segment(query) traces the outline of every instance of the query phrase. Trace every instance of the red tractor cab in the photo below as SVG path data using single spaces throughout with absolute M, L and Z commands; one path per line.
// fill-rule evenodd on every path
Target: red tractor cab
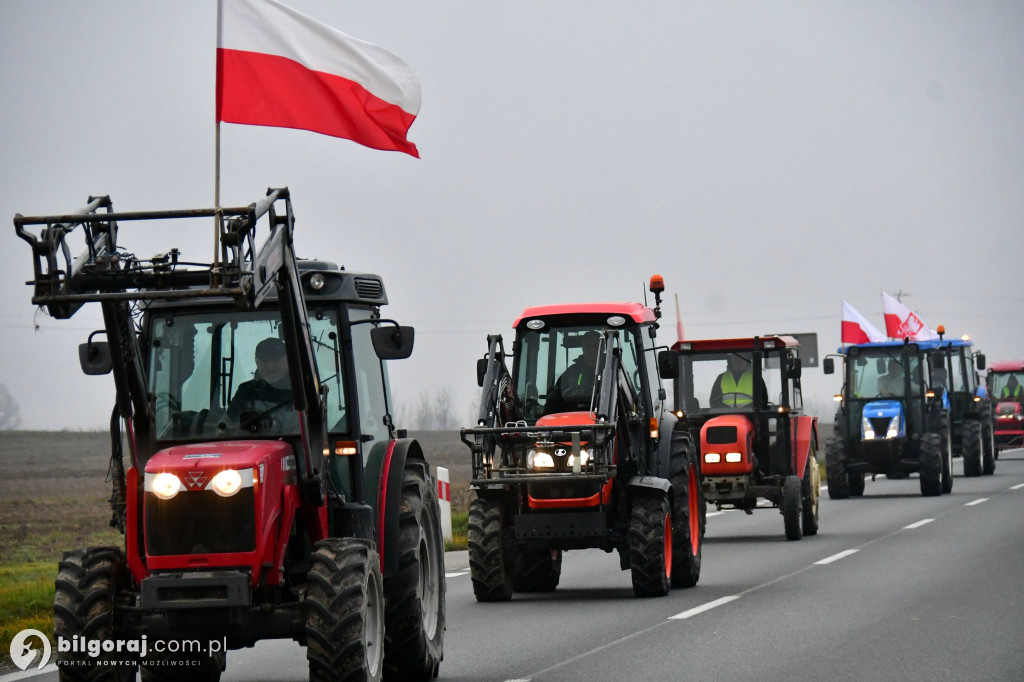
M 797 354 L 798 342 L 790 336 L 770 336 L 749 338 L 678 341 L 660 360 L 663 373 L 674 375 L 675 407 L 678 419 L 700 445 L 700 463 L 704 498 L 720 509 L 740 509 L 749 514 L 762 506 L 758 500 L 767 500 L 769 508 L 779 508 L 784 518 L 786 538 L 792 540 L 817 533 L 820 476 L 815 457 L 818 439 L 816 418 L 801 414 L 802 402 L 800 387 L 801 362 Z
M 1024 446 L 1024 359 L 991 363 L 987 379 L 988 392 L 992 402 L 995 406 L 994 425 L 994 438 L 997 451 Z

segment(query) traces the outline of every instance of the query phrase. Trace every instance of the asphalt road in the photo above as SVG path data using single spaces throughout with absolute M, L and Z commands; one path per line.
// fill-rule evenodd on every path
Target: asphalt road
M 922 499 L 917 479 L 868 481 L 864 498 L 831 502 L 823 492 L 820 534 L 793 543 L 784 540 L 782 516 L 774 510 L 710 513 L 700 583 L 693 589 L 672 591 L 666 598 L 633 598 L 628 572 L 619 571 L 617 556 L 594 550 L 566 553 L 560 587 L 548 595 L 515 595 L 510 603 L 480 604 L 473 597 L 464 552 L 447 555 L 447 627 L 443 680 L 787 680 L 1024 680 L 1024 449 L 1002 453 L 995 475 L 970 479 L 957 475 L 952 495 Z M 230 653 L 224 680 L 304 680 L 307 672 L 303 649 L 290 642 L 265 642 L 255 648 Z

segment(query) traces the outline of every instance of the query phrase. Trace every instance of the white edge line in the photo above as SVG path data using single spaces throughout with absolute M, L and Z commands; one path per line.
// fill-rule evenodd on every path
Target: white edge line
M 936 519 L 930 518 L 924 519 L 920 521 L 904 526 L 904 529 L 915 529 L 923 526 L 929 523 L 934 521 Z
M 52 663 L 45 666 L 41 669 L 21 671 L 18 671 L 10 674 L 0 675 L 0 681 L 5 682 L 12 682 L 18 680 L 27 679 L 50 673 L 57 671 L 56 663 Z
M 975 506 L 985 502 L 990 498 L 980 498 L 975 500 L 974 500 L 965 504 L 964 506 Z
M 846 557 L 858 552 L 858 549 L 849 549 L 815 562 L 815 565 L 825 565 Z
M 459 577 L 467 574 L 470 571 L 459 571 L 461 572 L 457 572 L 445 573 L 445 578 L 450 578 Z
M 1017 490 L 1023 488 L 1024 488 L 1024 483 L 1022 483 L 1010 487 L 1009 490 Z
M 669 617 L 668 620 L 682 619 L 686 619 L 740 598 L 738 594 L 724 597 L 718 599 Z

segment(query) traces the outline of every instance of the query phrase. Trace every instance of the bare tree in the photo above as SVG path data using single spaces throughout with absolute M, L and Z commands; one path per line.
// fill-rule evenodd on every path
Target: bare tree
M 21 426 L 22 421 L 18 404 L 8 389 L 5 384 L 0 384 L 0 430 L 11 430 L 16 429 Z
M 453 410 L 451 391 L 449 387 L 444 387 L 436 389 L 433 403 L 434 423 L 438 430 L 445 431 L 449 430 L 455 426 L 455 417 Z
M 415 412 L 415 428 L 419 430 L 433 430 L 435 427 L 435 414 L 429 392 L 425 389 L 420 392 L 419 399 Z

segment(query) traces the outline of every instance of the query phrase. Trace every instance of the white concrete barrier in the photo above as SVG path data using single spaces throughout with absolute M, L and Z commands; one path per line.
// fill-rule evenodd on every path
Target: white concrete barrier
M 449 473 L 447 469 L 443 467 L 437 467 L 436 471 L 437 485 L 437 495 L 439 504 L 440 518 L 443 540 L 447 542 L 452 542 L 451 498 L 450 484 L 449 479 Z

